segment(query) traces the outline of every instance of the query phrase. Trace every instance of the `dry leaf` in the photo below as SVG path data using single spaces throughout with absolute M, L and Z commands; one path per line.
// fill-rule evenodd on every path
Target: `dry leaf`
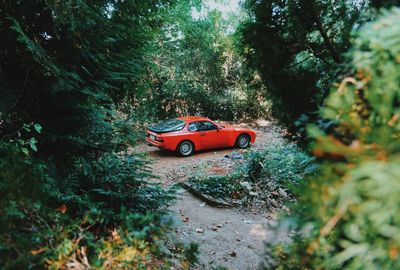
M 43 247 L 41 248 L 40 248 L 36 250 L 31 250 L 31 254 L 34 255 L 40 254 L 41 253 L 45 251 L 46 249 L 47 248 Z
M 116 229 L 115 229 L 111 231 L 112 240 L 115 241 L 121 240 L 120 239 L 120 237 Z
M 241 194 L 239 194 L 241 193 L 237 191 L 233 191 L 231 194 L 231 196 L 234 200 L 235 199 L 239 198 Z
M 234 251 L 232 251 L 227 254 L 232 257 L 236 257 L 237 255 L 238 254 Z
M 63 214 L 65 214 L 67 210 L 67 208 L 66 204 L 64 204 L 59 207 L 54 210 L 58 212 L 59 212 Z

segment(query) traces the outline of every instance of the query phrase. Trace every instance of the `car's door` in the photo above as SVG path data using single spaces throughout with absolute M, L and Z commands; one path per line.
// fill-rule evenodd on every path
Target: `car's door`
M 199 132 L 199 137 L 200 143 L 203 149 L 207 149 L 223 147 L 226 146 L 227 137 L 225 132 L 221 132 L 216 125 L 208 121 L 198 121 L 200 122 L 196 122 L 197 130 L 198 134 Z

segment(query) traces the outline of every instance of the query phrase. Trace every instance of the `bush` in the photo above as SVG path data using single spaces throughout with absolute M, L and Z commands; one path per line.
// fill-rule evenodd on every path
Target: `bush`
M 273 179 L 282 186 L 287 186 L 292 184 L 299 185 L 304 177 L 305 174 L 309 174 L 314 170 L 314 166 L 312 164 L 313 159 L 305 152 L 293 143 L 281 142 L 267 145 L 265 149 L 260 152 L 252 152 L 248 158 L 248 162 L 246 168 L 246 173 L 254 179 L 264 178 Z
M 151 184 L 147 181 L 151 176 L 148 165 L 149 161 L 145 158 L 137 155 L 131 155 L 124 153 L 117 154 L 113 153 L 106 153 L 97 160 L 88 162 L 84 159 L 76 159 L 70 173 L 65 180 L 51 183 L 51 189 L 57 200 L 61 203 L 67 204 L 79 215 L 86 215 L 93 216 L 94 220 L 106 225 L 118 222 L 117 218 L 122 206 L 132 210 L 143 213 L 147 211 L 155 212 L 165 210 L 169 203 L 173 198 L 172 194 L 157 185 Z
M 26 150 L 27 142 L 22 139 L 10 139 L 9 142 L 2 141 L 0 145 L 0 227 L 0 268 L 5 269 L 41 269 L 46 265 L 52 269 L 59 269 L 74 264 L 89 265 L 103 269 L 137 269 L 158 262 L 167 265 L 170 257 L 161 252 L 163 245 L 159 240 L 169 228 L 170 222 L 164 219 L 165 210 L 172 198 L 172 194 L 146 182 L 149 173 L 145 164 L 146 160 L 142 157 L 127 155 L 106 154 L 94 164 L 88 165 L 81 159 L 74 164 L 68 177 L 61 183 L 48 174 L 49 167 L 32 157 L 34 150 Z M 144 214 L 149 210 L 153 215 Z
M 149 269 L 147 268 L 169 269 L 170 263 L 171 255 L 160 239 L 169 229 L 169 222 L 165 223 L 155 216 L 150 214 L 145 215 L 141 214 L 134 214 L 126 209 L 121 211 L 119 219 L 123 220 L 120 226 L 111 229 L 101 235 L 92 231 L 87 229 L 89 227 L 84 221 L 78 222 L 69 227 L 60 228 L 59 232 L 62 236 L 54 247 L 45 247 L 47 254 L 46 263 L 49 269 L 61 269 L 71 267 L 87 269 Z
M 206 178 L 197 177 L 189 180 L 189 185 L 201 193 L 212 197 L 216 200 L 222 199 L 229 202 L 237 202 L 233 199 L 239 200 L 246 206 L 257 206 L 260 210 L 264 211 L 270 208 L 274 209 L 292 197 L 292 189 L 300 189 L 304 185 L 303 181 L 304 176 L 313 173 L 315 169 L 312 158 L 294 144 L 285 142 L 279 142 L 281 143 L 269 144 L 262 152 L 252 151 L 246 155 L 244 164 L 233 173 L 227 176 L 213 176 Z
M 300 195 L 297 207 L 293 210 L 297 213 L 294 226 L 299 234 L 289 244 L 278 247 L 279 255 L 275 257 L 277 269 L 400 269 L 400 263 L 400 221 L 398 213 L 400 203 L 399 194 L 400 188 L 398 175 L 400 174 L 400 124 L 399 120 L 400 74 L 399 56 L 400 52 L 400 9 L 396 8 L 390 11 L 385 11 L 380 19 L 362 29 L 354 41 L 354 47 L 350 54 L 354 68 L 354 76 L 346 78 L 332 90 L 322 110 L 322 116 L 335 122 L 335 135 L 328 135 L 314 127 L 309 128 L 310 137 L 314 138 L 313 152 L 320 160 L 320 166 L 316 175 L 307 180 L 307 185 Z

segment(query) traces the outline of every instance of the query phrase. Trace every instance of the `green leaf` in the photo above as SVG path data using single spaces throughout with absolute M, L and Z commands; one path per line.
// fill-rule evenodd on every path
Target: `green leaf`
M 30 132 L 31 130 L 31 126 L 27 124 L 23 124 L 23 127 L 22 127 L 25 131 Z
M 23 153 L 27 156 L 29 156 L 29 150 L 27 148 L 23 147 L 21 149 Z
M 42 129 L 42 126 L 39 124 L 34 124 L 34 128 L 36 132 L 40 134 Z
M 29 142 L 30 144 L 31 149 L 36 152 L 37 152 L 37 145 L 36 147 L 37 140 L 33 137 L 32 137 Z

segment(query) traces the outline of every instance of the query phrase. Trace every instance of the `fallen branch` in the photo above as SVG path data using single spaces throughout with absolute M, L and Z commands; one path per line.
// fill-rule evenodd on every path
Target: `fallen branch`
M 205 202 L 209 205 L 213 207 L 224 208 L 229 208 L 236 207 L 240 204 L 236 203 L 232 202 L 233 203 L 228 203 L 220 201 L 218 201 L 214 199 L 209 196 L 203 194 L 198 191 L 189 185 L 183 182 L 178 184 L 181 186 L 190 193 L 199 199 Z

